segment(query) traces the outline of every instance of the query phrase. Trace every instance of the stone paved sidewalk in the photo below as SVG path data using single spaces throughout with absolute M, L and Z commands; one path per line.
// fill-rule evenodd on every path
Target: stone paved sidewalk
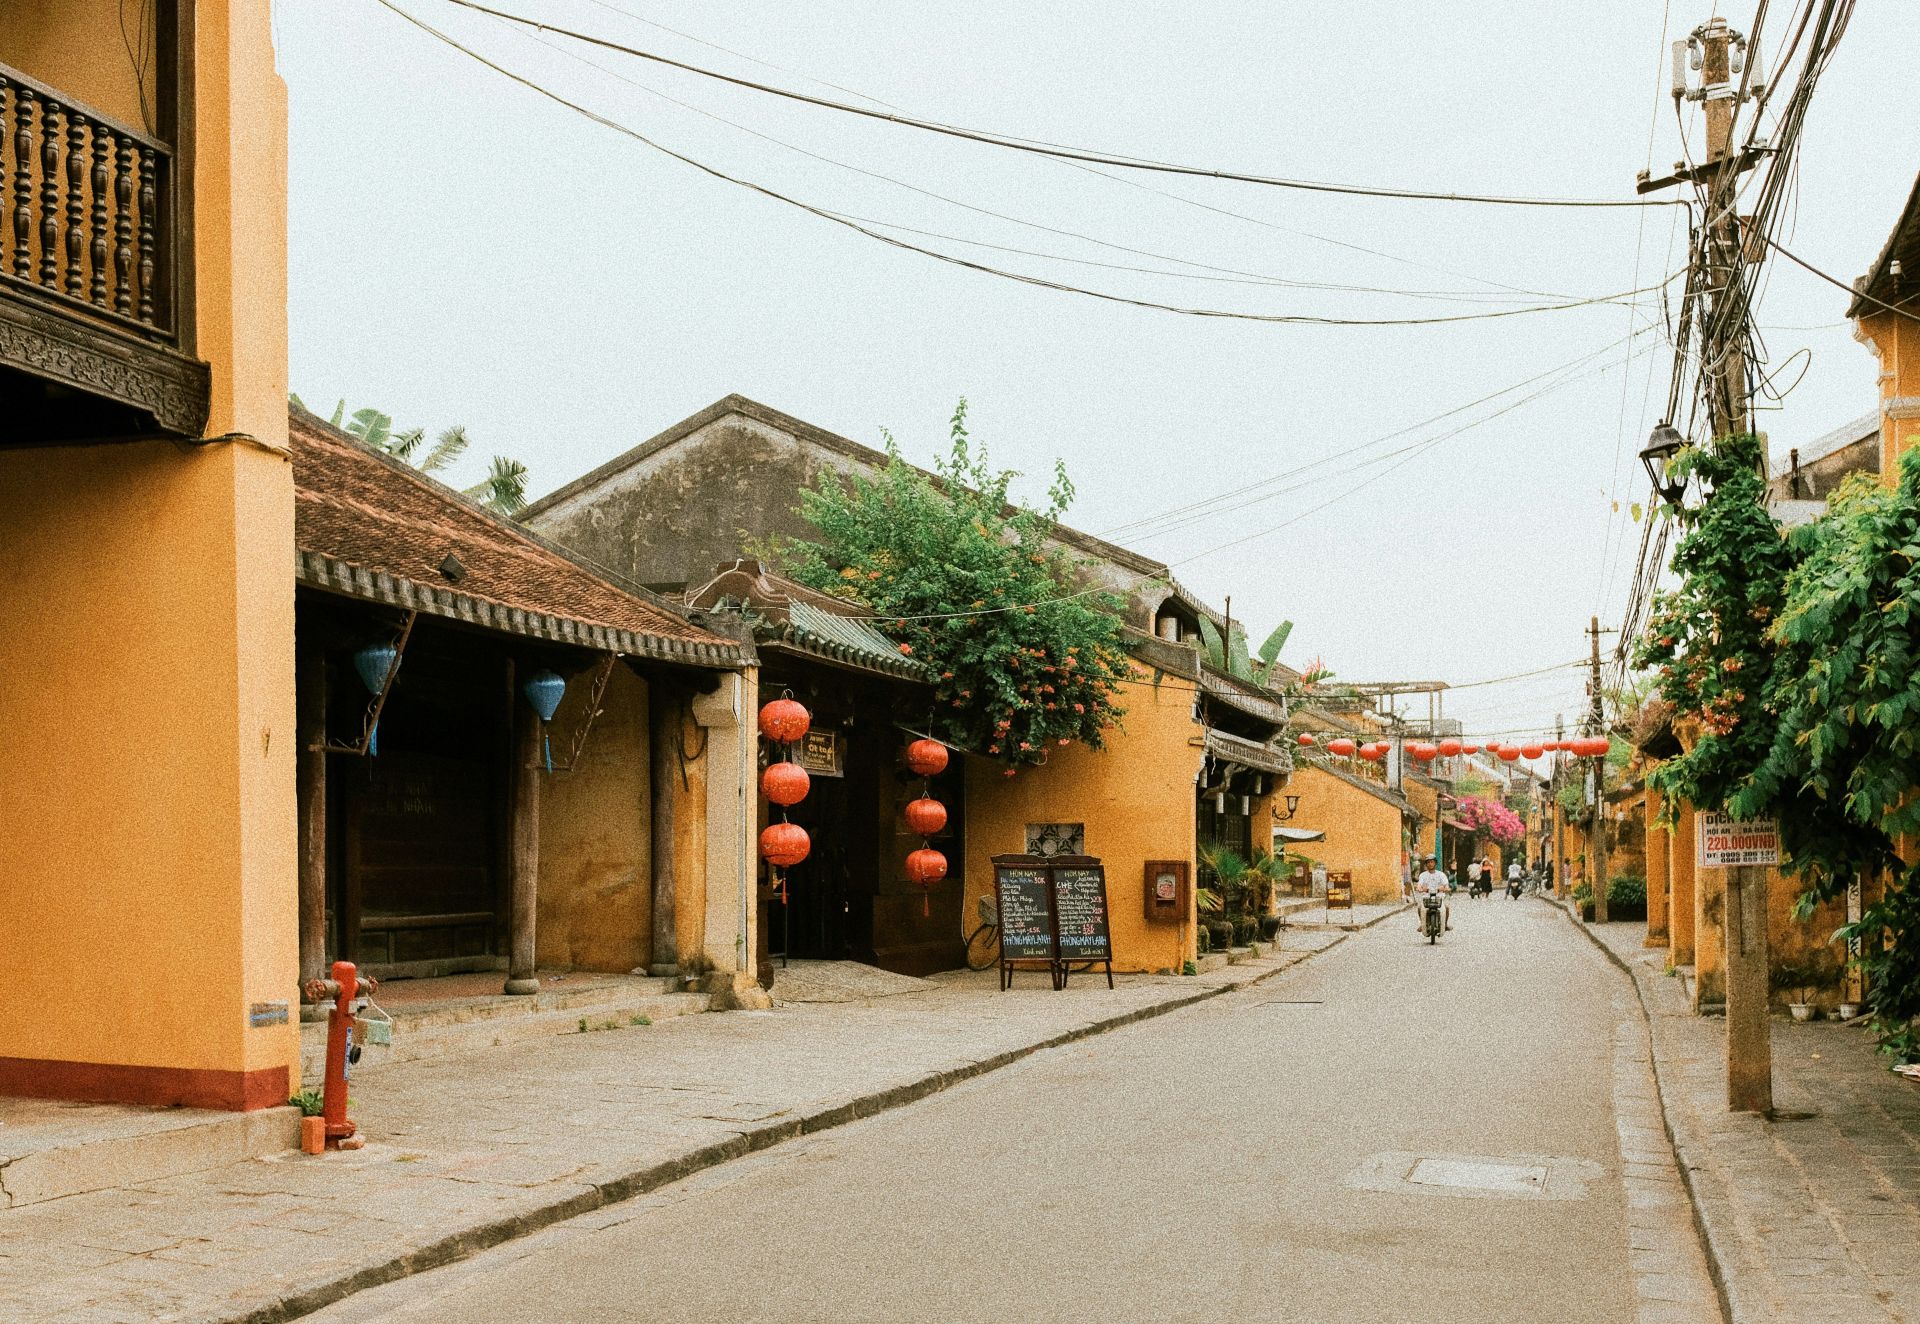
M 13 1324 L 204 1320 L 263 1322 L 291 1318 L 349 1294 L 666 1184 L 701 1168 L 909 1101 L 1051 1045 L 1184 1006 L 1266 977 L 1342 941 L 1344 934 L 1296 933 L 1279 953 L 1198 978 L 1122 977 L 1114 991 L 1086 976 L 1057 994 L 1036 977 L 1001 995 L 992 974 L 943 978 L 933 989 L 852 1002 L 680 1017 L 654 1026 L 620 1026 L 390 1066 L 355 1079 L 354 1114 L 370 1141 L 364 1150 L 317 1157 L 288 1154 L 0 1212 L 0 1317 Z
M 1586 929 L 1633 972 L 1647 1013 L 1666 1124 L 1680 1160 L 1732 1324 L 1920 1321 L 1920 1086 L 1887 1073 L 1865 1031 L 1855 1025 L 1772 1023 L 1776 1104 L 1779 1110 L 1817 1113 L 1812 1119 L 1773 1121 L 1725 1110 L 1725 1021 L 1691 1015 L 1678 979 L 1665 975 L 1666 950 L 1643 947 L 1644 925 L 1618 923 Z

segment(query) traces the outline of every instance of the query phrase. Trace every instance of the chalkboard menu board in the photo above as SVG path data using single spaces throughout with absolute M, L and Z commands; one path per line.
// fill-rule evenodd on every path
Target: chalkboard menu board
M 1103 867 L 1096 864 L 1089 866 L 1055 866 L 1053 873 L 1058 944 L 1061 958 L 1068 961 L 1111 960 L 1112 952 Z
M 1072 969 L 1104 964 L 1109 985 L 1113 987 L 1111 934 L 1103 867 L 1098 859 L 1086 856 L 1002 855 L 993 858 L 1000 927 L 1002 990 L 1010 987 L 1014 969 L 1044 967 L 1049 971 L 1055 989 L 1063 988 Z
M 1050 904 L 1048 871 L 1044 868 L 996 866 L 996 884 L 1000 921 L 1000 940 L 1003 959 L 1052 959 L 1054 952 L 1054 927 Z

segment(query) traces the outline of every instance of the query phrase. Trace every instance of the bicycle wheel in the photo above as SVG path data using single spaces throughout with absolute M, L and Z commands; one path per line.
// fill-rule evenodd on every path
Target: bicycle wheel
M 969 970 L 982 971 L 993 967 L 999 961 L 999 933 L 997 924 L 981 923 L 967 940 L 966 961 Z

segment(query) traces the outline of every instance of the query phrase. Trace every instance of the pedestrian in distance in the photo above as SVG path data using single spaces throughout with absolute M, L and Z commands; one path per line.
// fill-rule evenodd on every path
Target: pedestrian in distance
M 1467 866 L 1467 889 L 1470 900 L 1477 899 L 1478 890 L 1482 873 L 1482 865 L 1480 859 L 1475 859 Z

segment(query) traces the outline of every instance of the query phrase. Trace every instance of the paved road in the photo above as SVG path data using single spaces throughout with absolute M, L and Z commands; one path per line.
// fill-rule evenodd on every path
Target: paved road
M 1286 975 L 1173 1015 L 1046 1053 L 900 1110 L 795 1142 L 447 1268 L 352 1298 L 315 1317 L 333 1324 L 379 1321 L 622 1321 L 717 1318 L 739 1321 L 1270 1321 L 1633 1321 L 1635 1300 L 1613 1109 L 1612 1035 L 1628 996 L 1625 979 L 1544 903 L 1495 899 L 1456 905 L 1456 930 L 1432 948 L 1399 916 Z M 1519 1169 L 1545 1167 L 1544 1188 L 1510 1196 L 1402 1180 L 1421 1156 L 1493 1160 L 1504 1167 L 1451 1174 L 1520 1181 Z

